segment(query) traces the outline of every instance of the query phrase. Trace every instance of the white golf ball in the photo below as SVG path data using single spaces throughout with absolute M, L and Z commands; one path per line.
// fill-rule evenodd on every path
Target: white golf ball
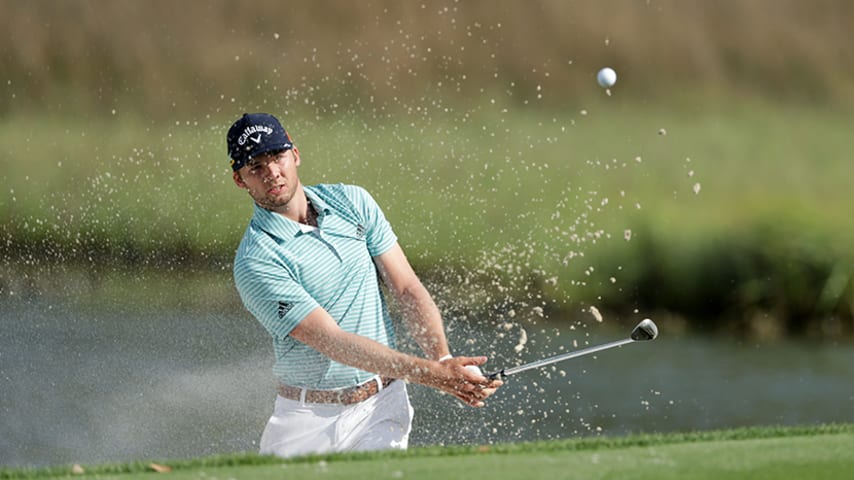
M 617 74 L 612 68 L 606 67 L 600 70 L 597 74 L 597 80 L 600 85 L 604 88 L 608 88 L 614 85 L 617 79 Z

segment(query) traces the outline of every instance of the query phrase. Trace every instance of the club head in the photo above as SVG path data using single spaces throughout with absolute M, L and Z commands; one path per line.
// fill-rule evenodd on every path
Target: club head
M 654 340 L 658 335 L 658 328 L 652 320 L 648 319 L 644 319 L 635 327 L 631 333 L 630 338 L 636 341 L 645 341 Z

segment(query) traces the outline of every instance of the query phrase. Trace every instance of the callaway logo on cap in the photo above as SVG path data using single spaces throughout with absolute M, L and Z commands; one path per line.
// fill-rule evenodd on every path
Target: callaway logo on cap
M 232 125 L 228 132 L 227 137 L 228 154 L 231 159 L 231 166 L 234 171 L 238 170 L 244 166 L 252 157 L 277 150 L 285 150 L 293 148 L 292 141 L 276 117 L 265 113 L 245 114 Z

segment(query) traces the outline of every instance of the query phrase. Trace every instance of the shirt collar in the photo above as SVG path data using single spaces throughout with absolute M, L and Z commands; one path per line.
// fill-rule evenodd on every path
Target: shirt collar
M 331 210 L 329 206 L 322 197 L 320 197 L 313 187 L 309 186 L 304 186 L 303 189 L 307 197 L 313 205 L 320 218 L 319 219 L 331 213 Z
M 265 209 L 255 204 L 252 222 L 257 228 L 266 232 L 269 234 L 282 239 L 287 239 L 292 238 L 300 231 L 298 222 L 293 221 L 277 213 Z
M 255 204 L 252 222 L 260 229 L 272 235 L 282 239 L 287 239 L 295 237 L 300 233 L 305 233 L 305 229 L 301 228 L 302 224 L 277 213 L 267 210 Z M 324 217 L 332 212 L 329 206 L 314 190 L 312 187 L 304 187 L 303 189 L 308 199 L 310 200 L 318 214 L 318 224 L 321 224 Z

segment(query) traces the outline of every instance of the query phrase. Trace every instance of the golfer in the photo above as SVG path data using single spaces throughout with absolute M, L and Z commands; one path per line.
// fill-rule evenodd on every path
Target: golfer
M 485 363 L 486 357 L 451 357 L 438 307 L 412 269 L 380 207 L 364 188 L 345 184 L 302 186 L 296 169 L 301 165 L 300 153 L 278 120 L 267 113 L 244 114 L 228 130 L 227 141 L 235 185 L 246 190 L 255 203 L 254 214 L 236 253 L 233 272 L 236 287 L 246 308 L 272 336 L 275 358 L 274 372 L 280 382 L 273 413 L 262 434 L 260 452 L 285 457 L 313 453 L 407 448 L 413 413 L 405 383 L 416 382 L 448 393 L 470 406 L 479 407 L 503 383 L 486 379 L 476 367 Z M 400 308 L 407 329 L 424 353 L 423 358 L 395 351 L 395 334 L 380 283 Z

